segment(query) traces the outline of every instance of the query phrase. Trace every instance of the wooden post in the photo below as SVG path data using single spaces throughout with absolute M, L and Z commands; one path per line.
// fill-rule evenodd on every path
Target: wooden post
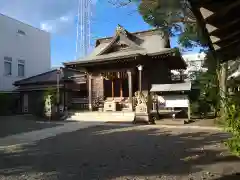
M 123 95 L 123 84 L 122 79 L 118 79 L 120 80 L 120 96 L 122 99 Z
M 63 104 L 64 112 L 66 109 L 66 93 L 65 95 L 66 91 L 66 85 L 64 80 L 63 84 L 64 82 L 63 91 Z
M 192 120 L 191 119 L 191 105 L 190 107 L 191 103 L 190 105 L 190 100 L 188 98 L 188 121 Z
M 89 95 L 88 93 L 89 97 L 88 96 L 89 99 L 89 103 L 88 101 L 89 106 L 89 110 L 92 111 L 92 76 L 90 73 L 88 76 L 88 91 Z
M 128 77 L 128 84 L 129 94 L 129 98 L 132 102 L 132 72 L 131 71 L 127 71 Z
M 128 82 L 129 96 L 130 110 L 131 111 L 133 111 L 133 106 L 132 95 L 133 97 L 132 92 L 132 73 L 129 69 L 127 72 L 128 76 Z
M 143 66 L 141 65 L 138 66 L 139 76 L 139 91 L 142 92 L 142 74 Z
M 114 99 L 114 80 L 112 78 L 112 99 Z

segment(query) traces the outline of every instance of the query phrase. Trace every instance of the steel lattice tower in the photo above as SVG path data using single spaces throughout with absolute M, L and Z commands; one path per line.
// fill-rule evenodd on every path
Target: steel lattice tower
M 91 44 L 91 25 L 92 11 L 92 7 L 93 5 L 92 0 L 79 0 L 78 3 L 78 11 L 77 18 L 78 18 L 77 22 L 77 26 L 76 51 L 76 58 L 80 58 L 85 56 L 88 54 Z

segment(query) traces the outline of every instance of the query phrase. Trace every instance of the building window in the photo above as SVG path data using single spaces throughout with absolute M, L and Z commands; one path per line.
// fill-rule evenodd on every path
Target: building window
M 17 33 L 21 35 L 26 35 L 26 33 L 24 31 L 20 30 L 18 30 Z
M 25 76 L 25 61 L 23 60 L 18 60 L 18 76 L 22 77 Z
M 12 58 L 10 57 L 4 57 L 4 75 L 5 75 L 7 76 L 12 75 Z

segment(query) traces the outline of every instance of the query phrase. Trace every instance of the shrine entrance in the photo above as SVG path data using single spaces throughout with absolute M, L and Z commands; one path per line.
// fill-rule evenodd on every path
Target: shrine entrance
M 133 109 L 132 105 L 133 107 L 132 99 L 135 88 L 135 83 L 133 83 L 133 74 L 135 74 L 131 71 L 123 70 L 121 71 L 107 72 L 103 72 L 102 71 L 101 76 L 103 80 L 103 90 L 104 102 L 104 106 L 102 110 L 106 112 L 107 111 L 132 111 Z
M 104 90 L 104 97 L 106 98 L 110 98 L 114 99 L 114 97 L 124 98 L 128 98 L 129 96 L 128 80 L 128 76 L 126 72 L 115 72 L 111 73 L 104 73 L 103 78 L 104 76 L 104 82 L 103 80 L 104 86 L 103 84 Z

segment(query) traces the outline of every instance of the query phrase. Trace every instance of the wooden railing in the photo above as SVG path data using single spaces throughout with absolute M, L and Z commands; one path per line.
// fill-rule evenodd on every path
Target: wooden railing
M 74 110 L 88 110 L 89 107 L 88 98 L 72 98 L 71 102 L 71 106 L 70 108 Z

